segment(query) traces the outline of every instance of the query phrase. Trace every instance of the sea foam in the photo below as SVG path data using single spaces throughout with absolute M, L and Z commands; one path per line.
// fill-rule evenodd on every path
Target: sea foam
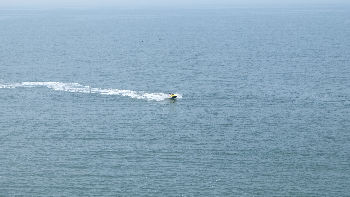
M 156 101 L 162 101 L 169 98 L 168 94 L 162 93 L 149 93 L 142 91 L 138 91 L 118 89 L 111 89 L 93 88 L 89 86 L 85 86 L 78 83 L 73 83 L 53 82 L 23 82 L 19 83 L 14 83 L 8 84 L 4 83 L 0 83 L 0 89 L 3 88 L 11 89 L 12 88 L 26 88 L 45 87 L 57 91 L 62 91 L 76 93 L 96 94 L 105 95 L 116 95 L 130 97 L 136 99 L 140 99 Z M 182 98 L 182 94 L 177 94 L 178 98 Z

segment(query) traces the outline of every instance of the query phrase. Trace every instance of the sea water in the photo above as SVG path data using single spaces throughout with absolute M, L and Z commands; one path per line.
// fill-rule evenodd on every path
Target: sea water
M 279 8 L 167 9 L 98 9 L 0 10 L 0 196 L 346 196 L 350 193 L 350 8 L 346 6 L 298 6 Z M 168 93 L 175 93 L 180 96 L 176 101 L 167 99 Z

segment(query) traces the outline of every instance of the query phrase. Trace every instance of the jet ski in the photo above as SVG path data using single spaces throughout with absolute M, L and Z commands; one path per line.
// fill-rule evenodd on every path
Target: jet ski
M 172 93 L 169 93 L 169 98 L 172 99 L 176 99 L 177 97 L 177 95 Z

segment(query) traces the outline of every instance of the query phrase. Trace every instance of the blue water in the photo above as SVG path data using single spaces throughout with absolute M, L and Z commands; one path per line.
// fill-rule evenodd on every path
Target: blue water
M 311 7 L 210 9 L 138 10 L 108 9 L 102 10 L 67 9 L 57 10 L 0 10 L 0 196 L 349 196 L 350 190 L 350 6 Z M 175 92 L 181 96 L 176 102 L 166 98 L 168 92 Z

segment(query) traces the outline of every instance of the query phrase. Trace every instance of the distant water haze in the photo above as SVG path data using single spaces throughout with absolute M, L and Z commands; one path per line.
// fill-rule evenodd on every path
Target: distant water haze
M 43 0 L 2 0 L 0 3 L 0 7 L 111 7 L 109 6 L 116 7 L 205 7 L 212 6 L 216 7 L 242 5 L 281 5 L 304 4 L 328 4 L 349 3 L 345 0 L 309 0 L 307 1 L 299 0 L 244 0 L 246 1 L 240 0 L 175 0 L 127 0 L 97 0 L 49 0 L 51 1 Z

